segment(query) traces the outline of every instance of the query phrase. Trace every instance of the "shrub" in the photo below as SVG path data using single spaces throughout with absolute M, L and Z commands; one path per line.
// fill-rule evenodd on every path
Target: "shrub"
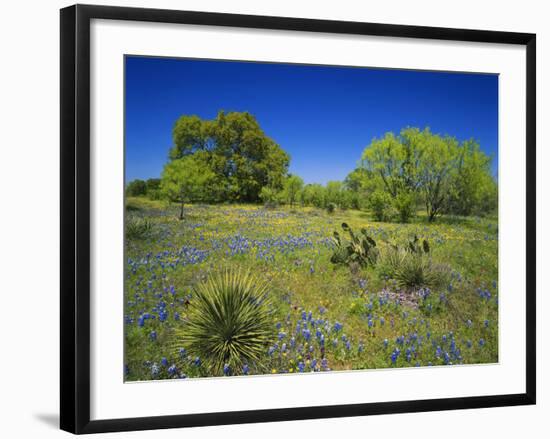
M 126 226 L 125 230 L 126 238 L 130 240 L 139 240 L 147 238 L 151 234 L 153 227 L 151 220 L 141 218 L 129 217 L 126 222 Z
M 397 212 L 400 222 L 407 223 L 415 215 L 416 207 L 416 198 L 414 194 L 410 192 L 401 192 L 393 201 L 393 205 Z
M 332 203 L 328 203 L 326 209 L 329 214 L 333 214 L 336 209 L 336 204 L 331 202 Z
M 276 208 L 279 204 L 280 199 L 282 195 L 275 189 L 267 186 L 263 186 L 261 190 L 259 195 L 264 204 L 265 208 Z
M 436 288 L 442 286 L 446 277 L 446 270 L 441 266 L 434 265 L 431 259 L 414 254 L 409 254 L 401 260 L 402 262 L 395 272 L 394 277 L 400 287 L 406 289 L 413 289 L 423 287 L 427 287 Z
M 178 341 L 185 346 L 191 355 L 200 357 L 204 364 L 213 374 L 220 375 L 227 365 L 232 370 L 241 370 L 244 364 L 259 363 L 264 356 L 268 345 L 272 340 L 272 319 L 269 308 L 266 285 L 261 285 L 248 273 L 228 270 L 210 277 L 207 281 L 196 286 L 189 307 L 188 319 L 181 329 L 177 330 Z
M 340 237 L 339 233 L 335 231 L 332 240 L 336 247 L 330 261 L 335 264 L 347 264 L 351 266 L 353 264 L 358 264 L 362 267 L 371 266 L 375 265 L 379 254 L 376 243 L 367 233 L 365 228 L 360 229 L 361 235 L 357 236 L 347 223 L 342 223 L 343 230 L 348 233 L 350 237 L 349 241 L 344 240 Z
M 423 287 L 438 288 L 448 284 L 450 273 L 449 269 L 446 265 L 436 264 L 425 254 L 408 252 L 402 249 L 393 249 L 384 255 L 379 266 L 379 272 L 381 276 L 395 280 L 400 288 L 412 290 Z
M 392 214 L 391 209 L 391 199 L 390 195 L 383 191 L 377 190 L 370 195 L 368 199 L 368 205 L 376 221 L 386 221 L 390 219 Z

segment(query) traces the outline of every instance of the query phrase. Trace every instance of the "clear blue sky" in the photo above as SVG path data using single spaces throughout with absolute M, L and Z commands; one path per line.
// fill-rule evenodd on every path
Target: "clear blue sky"
M 427 72 L 349 67 L 315 66 L 137 57 L 126 57 L 126 179 L 159 177 L 172 143 L 171 134 L 174 123 L 180 115 L 195 114 L 203 118 L 213 119 L 219 110 L 232 111 L 248 111 L 256 117 L 265 133 L 291 155 L 290 171 L 301 176 L 306 183 L 342 180 L 356 165 L 364 149 L 372 139 L 390 131 L 398 132 L 405 126 L 430 127 L 433 132 L 452 135 L 461 140 L 473 138 L 479 142 L 483 150 L 494 157 L 492 172 L 496 175 L 498 146 L 498 79 L 497 75 Z

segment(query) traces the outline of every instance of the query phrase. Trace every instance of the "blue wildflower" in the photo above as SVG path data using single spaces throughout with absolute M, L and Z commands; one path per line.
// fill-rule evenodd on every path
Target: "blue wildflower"
M 230 375 L 231 371 L 231 369 L 229 365 L 230 364 L 225 364 L 223 368 L 223 372 L 225 376 Z

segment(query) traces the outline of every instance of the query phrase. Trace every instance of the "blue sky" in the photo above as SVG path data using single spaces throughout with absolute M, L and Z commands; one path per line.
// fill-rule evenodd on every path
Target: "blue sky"
M 290 172 L 300 175 L 306 183 L 325 183 L 330 180 L 342 180 L 356 165 L 364 149 L 372 139 L 390 131 L 397 133 L 405 126 L 430 127 L 433 132 L 452 135 L 461 140 L 475 138 L 486 153 L 493 156 L 493 173 L 496 174 L 498 147 L 498 79 L 496 75 L 431 72 L 343 67 L 137 57 L 128 56 L 126 60 L 125 120 L 126 148 L 126 179 L 159 177 L 172 144 L 171 133 L 175 121 L 181 115 L 194 114 L 207 119 L 214 118 L 219 110 L 232 111 L 248 111 L 256 117 L 265 133 L 291 155 Z

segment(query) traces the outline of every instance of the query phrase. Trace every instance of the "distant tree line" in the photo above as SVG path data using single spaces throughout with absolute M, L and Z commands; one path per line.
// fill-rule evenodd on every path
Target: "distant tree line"
M 325 185 L 305 183 L 299 176 L 288 173 L 290 156 L 263 132 L 254 116 L 246 112 L 221 112 L 214 119 L 208 120 L 186 115 L 179 118 L 173 127 L 173 145 L 160 179 L 135 180 L 127 184 L 126 192 L 130 196 L 146 196 L 157 199 L 162 198 L 181 204 L 180 216 L 183 217 L 183 204 L 190 202 L 203 202 L 208 203 L 235 202 L 264 203 L 267 207 L 281 204 L 309 206 L 329 209 L 369 209 L 378 220 L 395 220 L 406 222 L 421 208 L 425 209 L 427 217 L 432 222 L 440 214 L 477 215 L 493 212 L 497 208 L 498 196 L 497 182 L 491 174 L 491 160 L 474 140 L 459 142 L 455 138 L 432 133 L 429 129 L 405 128 L 397 135 L 388 132 L 381 138 L 375 139 L 365 148 L 358 166 L 342 181 L 330 181 Z
M 146 180 L 136 179 L 129 182 L 126 187 L 126 194 L 129 196 L 146 196 L 151 199 L 161 199 L 163 195 L 160 189 L 161 181 L 159 178 L 151 178 Z

